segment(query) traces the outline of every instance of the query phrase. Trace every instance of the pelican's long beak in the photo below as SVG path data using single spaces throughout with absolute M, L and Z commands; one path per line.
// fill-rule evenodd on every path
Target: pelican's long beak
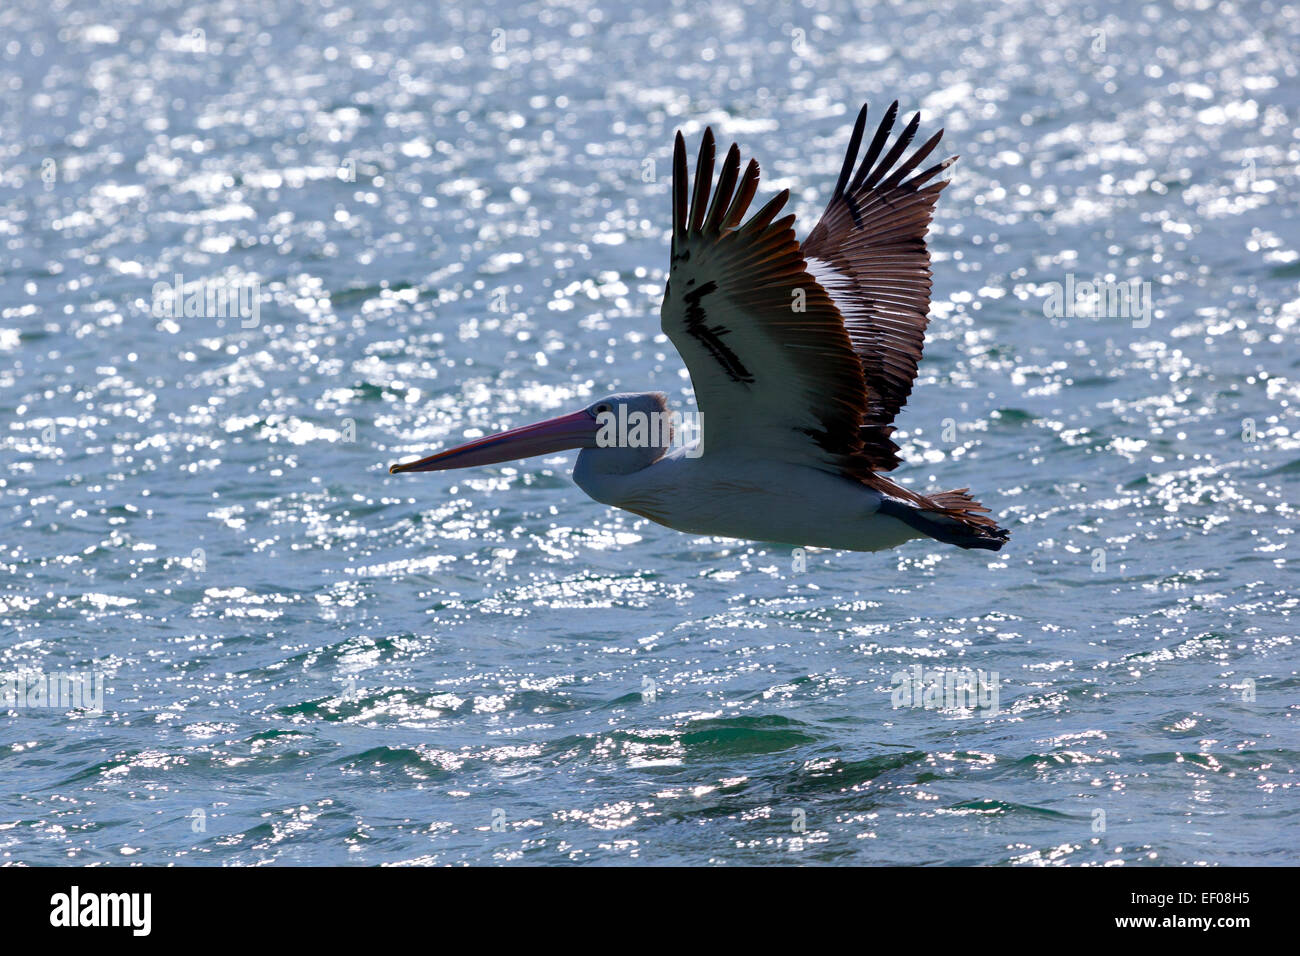
M 577 412 L 492 435 L 412 462 L 390 466 L 390 473 L 447 470 L 500 463 L 582 447 L 593 447 L 599 427 L 594 417 L 586 410 Z

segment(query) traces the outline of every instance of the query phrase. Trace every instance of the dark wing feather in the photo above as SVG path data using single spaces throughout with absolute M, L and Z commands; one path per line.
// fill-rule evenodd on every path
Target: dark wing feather
M 898 465 L 897 447 L 889 437 L 894 419 L 911 392 L 923 348 L 931 294 L 930 254 L 924 242 L 937 200 L 947 181 L 929 182 L 956 160 L 956 156 L 911 175 L 938 144 L 942 129 L 899 164 L 920 125 L 917 113 L 888 151 L 883 152 L 899 111 L 895 101 L 887 111 L 859 165 L 858 152 L 865 130 L 867 106 L 860 111 L 836 187 L 824 214 L 802 245 L 810 270 L 826 286 L 843 316 L 854 350 L 861 361 L 870 399 L 863 421 L 864 443 L 874 470 L 888 470 Z
M 1009 536 L 964 489 L 922 496 L 878 473 L 899 464 L 891 421 L 909 394 L 921 353 L 929 301 L 930 259 L 923 240 L 942 183 L 924 185 L 954 160 L 948 160 L 906 179 L 939 142 L 938 133 L 894 170 L 916 131 L 917 118 L 878 163 L 898 109 L 892 106 L 855 174 L 854 165 L 865 127 L 865 106 L 852 133 L 849 151 L 827 211 L 802 247 L 795 241 L 792 216 L 775 219 L 789 197 L 785 190 L 741 224 L 758 187 L 759 167 L 752 159 L 741 175 L 738 147 L 730 147 L 715 191 L 706 205 L 713 174 L 714 141 L 711 129 L 704 133 L 693 191 L 689 182 L 684 141 L 679 132 L 674 150 L 673 229 L 670 274 L 661 311 L 663 328 L 686 362 L 704 420 L 704 454 L 728 450 L 803 464 L 855 478 L 885 496 L 880 510 L 921 523 L 927 533 L 958 545 L 997 550 Z
M 661 312 L 663 328 L 687 364 L 702 417 L 705 456 L 719 450 L 735 450 L 839 472 L 850 472 L 864 463 L 861 424 L 869 400 L 861 368 L 841 316 L 826 291 L 808 271 L 793 229 L 794 216 L 776 218 L 788 199 L 788 190 L 777 195 L 742 224 L 760 180 L 758 163 L 752 160 L 741 175 L 739 147 L 731 146 L 711 200 L 714 154 L 713 133 L 705 130 L 693 188 L 689 184 L 684 140 L 679 133 L 674 150 L 673 231 L 670 273 Z

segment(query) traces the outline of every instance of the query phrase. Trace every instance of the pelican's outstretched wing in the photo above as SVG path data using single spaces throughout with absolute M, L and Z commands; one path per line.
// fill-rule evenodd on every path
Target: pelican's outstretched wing
M 929 305 L 930 261 L 923 239 L 943 182 L 924 185 L 954 159 L 904 179 L 938 143 L 939 133 L 890 173 L 915 133 L 916 118 L 877 164 L 898 108 L 890 109 L 861 166 L 850 182 L 865 123 L 865 107 L 860 115 L 838 185 L 824 216 L 802 247 L 794 238 L 793 215 L 775 219 L 789 197 L 785 190 L 742 223 L 758 186 L 758 163 L 752 159 L 741 177 L 739 149 L 732 145 L 710 200 L 714 161 L 714 134 L 706 128 L 691 190 L 683 138 L 678 133 L 674 153 L 672 254 L 661 325 L 686 362 L 703 419 L 704 454 L 744 451 L 853 477 L 885 495 L 880 510 L 908 521 L 927 521 L 926 534 L 942 536 L 948 526 L 963 535 L 964 547 L 999 548 L 1008 535 L 964 489 L 923 496 L 879 474 L 899 464 L 898 448 L 891 439 L 892 420 L 910 392 L 921 352 Z M 920 519 L 900 503 L 920 509 Z
M 740 176 L 740 152 L 734 144 L 728 153 L 716 189 L 710 194 L 714 164 L 714 137 L 705 129 L 690 202 L 685 145 L 680 132 L 674 145 L 673 228 L 670 274 L 661 311 L 662 327 L 687 364 L 702 417 L 704 454 L 744 447 L 764 456 L 840 472 L 851 472 L 862 457 L 863 418 L 869 399 L 862 368 L 840 314 L 822 285 L 810 274 L 793 230 L 794 215 L 775 219 L 789 196 L 785 190 L 741 224 L 759 183 L 758 163 L 752 160 Z
M 928 316 L 931 286 L 930 256 L 925 239 L 938 197 L 948 181 L 927 183 L 957 160 L 955 156 L 908 177 L 939 143 L 943 130 L 935 134 L 894 169 L 918 130 L 919 114 L 915 115 L 889 150 L 884 151 L 898 113 L 897 101 L 890 106 L 859 165 L 856 160 L 865 129 L 867 105 L 859 113 L 835 190 L 823 215 L 801 247 L 810 271 L 832 295 L 862 366 L 869 398 L 863 422 L 868 453 L 874 455 L 873 470 L 890 470 L 898 464 L 897 448 L 889 438 L 892 423 L 910 393 L 921 357 Z

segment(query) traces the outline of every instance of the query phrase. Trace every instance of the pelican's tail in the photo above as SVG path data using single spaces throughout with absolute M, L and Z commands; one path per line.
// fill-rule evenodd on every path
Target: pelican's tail
M 877 475 L 872 478 L 891 487 L 884 491 L 879 512 L 904 522 L 919 532 L 936 539 L 966 549 L 999 550 L 1010 536 L 1010 532 L 1000 527 L 988 514 L 988 510 L 963 489 L 920 495 Z

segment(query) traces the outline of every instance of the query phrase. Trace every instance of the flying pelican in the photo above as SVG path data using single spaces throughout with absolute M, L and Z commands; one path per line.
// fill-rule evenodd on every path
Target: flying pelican
M 901 463 L 892 423 L 911 392 L 927 326 L 931 286 L 930 255 L 924 239 L 945 180 L 929 182 L 956 160 L 955 156 L 909 176 L 940 142 L 942 129 L 896 167 L 920 125 L 917 113 L 886 152 L 898 111 L 897 101 L 888 110 L 858 164 L 868 107 L 861 108 L 834 191 L 823 216 L 801 244 L 795 238 L 793 214 L 777 219 L 790 194 L 785 189 L 744 221 L 759 184 L 759 164 L 752 158 L 740 176 L 740 149 L 732 144 L 710 199 L 716 147 L 711 128 L 703 133 L 690 200 L 685 142 L 678 131 L 674 153 L 670 271 L 661 310 L 662 328 L 685 361 L 696 396 L 702 435 L 684 443 L 662 392 L 617 393 L 576 412 L 478 440 L 391 468 L 390 473 L 435 471 L 486 465 L 581 448 L 572 477 L 591 498 L 686 533 L 847 550 L 876 551 L 926 536 L 963 548 L 998 550 L 1010 536 L 965 489 L 923 495 L 885 476 Z M 669 427 L 635 428 L 655 418 Z

